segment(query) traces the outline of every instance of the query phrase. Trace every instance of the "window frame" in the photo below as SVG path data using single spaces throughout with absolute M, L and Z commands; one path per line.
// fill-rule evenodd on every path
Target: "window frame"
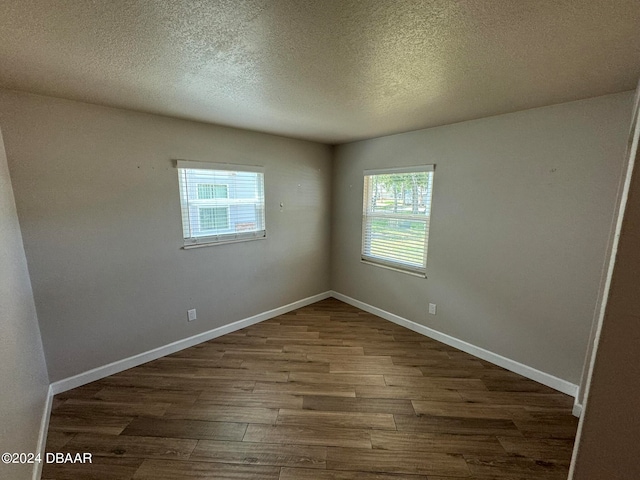
M 416 276 L 426 278 L 427 258 L 429 239 L 429 231 L 432 213 L 433 188 L 435 164 L 367 170 L 363 170 L 363 198 L 362 215 L 361 262 L 371 265 L 389 269 Z M 372 196 L 368 182 L 373 182 L 373 177 L 380 175 L 399 174 L 413 174 L 415 173 L 430 173 L 427 204 L 428 204 L 428 215 L 381 213 L 372 211 Z M 376 218 L 389 219 L 400 221 L 419 221 L 425 224 L 423 261 L 421 266 L 402 261 L 371 255 L 371 235 L 368 229 L 371 220 Z
M 183 237 L 183 244 L 182 249 L 186 249 L 247 241 L 266 239 L 266 209 L 264 175 L 264 167 L 260 166 L 203 162 L 184 160 L 174 160 L 178 175 L 178 181 Z M 187 180 L 188 170 L 219 171 L 241 173 L 256 173 L 256 198 L 230 198 L 231 183 Z M 196 217 L 198 222 L 200 221 L 199 214 L 200 209 L 209 207 L 226 207 L 228 217 L 229 231 L 210 235 L 194 234 Z M 253 205 L 255 209 L 257 229 L 253 230 L 232 231 L 231 209 L 232 205 Z M 227 198 L 199 199 L 198 185 L 226 185 Z M 193 198 L 189 198 L 189 186 L 195 186 L 196 194 Z M 197 216 L 190 212 L 193 207 L 197 210 Z

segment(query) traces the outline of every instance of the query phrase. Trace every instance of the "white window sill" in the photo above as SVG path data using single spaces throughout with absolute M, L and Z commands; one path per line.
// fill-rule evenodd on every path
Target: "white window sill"
M 403 269 L 402 268 L 375 262 L 369 260 L 361 259 L 361 263 L 399 272 L 402 273 L 421 278 L 427 278 L 426 273 L 422 273 Z
M 213 242 L 200 243 L 194 244 L 190 244 L 182 246 L 181 249 L 186 250 L 205 247 L 209 247 L 219 245 L 238 243 L 258 240 L 262 240 L 266 239 L 266 235 L 259 237 L 251 237 L 236 239 Z

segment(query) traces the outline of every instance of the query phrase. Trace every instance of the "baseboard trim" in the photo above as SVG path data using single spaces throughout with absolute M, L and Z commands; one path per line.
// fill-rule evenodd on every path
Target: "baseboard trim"
M 38 442 L 46 441 L 46 429 L 53 395 L 81 386 L 190 347 L 308 305 L 327 298 L 332 297 L 433 339 L 451 346 L 548 386 L 575 398 L 578 391 L 578 386 L 549 374 L 425 326 L 335 291 L 327 291 L 220 327 L 120 360 L 52 383 L 49 388 L 48 400 L 43 418 L 43 425 Z M 574 407 L 574 415 L 582 410 L 582 406 L 576 403 Z
M 48 429 L 54 393 L 51 385 L 49 385 L 42 416 L 38 438 L 36 454 L 39 453 L 43 459 L 45 457 L 46 445 Z M 42 471 L 42 462 L 36 462 L 34 465 L 32 480 L 40 480 Z
M 300 300 L 226 325 L 183 339 L 173 342 L 164 346 L 123 359 L 52 383 L 50 388 L 53 395 L 64 392 L 123 371 L 215 338 L 241 329 L 311 304 L 324 299 L 331 297 L 331 291 L 326 291 Z
M 475 356 L 552 388 L 575 398 L 578 390 L 578 386 L 549 374 L 469 343 L 399 316 L 332 290 L 331 296 L 344 302 L 409 329 Z
M 572 410 L 572 413 L 575 417 L 580 418 L 582 414 L 583 409 L 583 405 L 579 403 L 574 403 Z

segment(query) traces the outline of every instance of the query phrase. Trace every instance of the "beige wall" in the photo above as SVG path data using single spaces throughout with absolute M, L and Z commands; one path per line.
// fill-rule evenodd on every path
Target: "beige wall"
M 331 181 L 331 148 L 310 142 L 14 92 L 0 90 L 0 116 L 51 378 L 53 382 L 332 288 L 337 291 L 573 383 L 578 383 L 602 272 L 622 162 L 632 94 L 625 93 L 365 141 L 336 147 Z M 359 263 L 363 169 L 436 162 L 434 208 L 427 280 Z M 172 158 L 266 165 L 268 240 L 182 251 L 176 172 L 171 163 Z M 198 321 L 186 323 L 186 309 L 198 308 Z M 426 315 L 428 302 L 438 303 L 438 316 Z M 330 199 L 333 203 L 333 219 L 330 224 Z
M 577 445 L 572 480 L 636 480 L 640 478 L 640 460 L 637 455 L 640 442 L 640 156 L 636 154 L 634 171 L 631 180 L 604 318 L 601 328 L 584 414 L 576 441 Z
M 37 452 L 38 435 L 47 396 L 48 382 L 45 362 L 29 276 L 5 153 L 2 136 L 0 131 L 0 408 L 0 452 Z M 31 478 L 32 465 L 6 465 L 0 462 L 0 478 L 17 480 Z
M 596 304 L 623 162 L 633 94 L 624 93 L 343 145 L 336 149 L 333 172 L 332 255 L 332 288 L 341 293 L 575 384 L 579 381 Z M 361 232 L 362 176 L 363 169 L 436 163 L 427 280 L 360 263 Z M 437 316 L 426 314 L 429 301 L 438 305 Z
M 276 136 L 14 92 L 0 91 L 0 125 L 4 131 L 7 154 L 51 381 L 55 381 L 329 290 L 330 186 L 331 150 L 328 146 Z M 202 161 L 262 165 L 265 169 L 267 239 L 183 251 L 177 173 L 170 160 L 176 158 Z M 186 320 L 188 308 L 197 308 L 198 319 L 188 324 Z

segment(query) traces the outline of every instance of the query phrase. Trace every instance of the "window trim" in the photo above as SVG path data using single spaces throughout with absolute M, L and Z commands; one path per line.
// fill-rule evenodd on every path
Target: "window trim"
M 265 168 L 261 166 L 241 164 L 219 163 L 205 162 L 186 160 L 175 160 L 176 164 L 176 168 L 183 169 L 193 169 L 216 170 L 238 171 L 260 173 L 264 174 Z
M 363 170 L 363 197 L 362 215 L 361 262 L 366 264 L 384 268 L 400 272 L 423 278 L 427 278 L 426 274 L 428 245 L 429 241 L 429 230 L 432 212 L 431 212 L 433 196 L 433 173 L 435 170 L 435 164 L 414 166 L 397 167 Z M 373 218 L 389 218 L 398 219 L 398 215 L 383 213 L 369 213 L 370 201 L 367 194 L 366 177 L 379 175 L 392 174 L 424 173 L 425 172 L 432 172 L 431 185 L 431 197 L 429 200 L 430 208 L 428 216 L 402 215 L 400 219 L 407 220 L 411 220 L 424 222 L 426 233 L 424 241 L 424 261 L 423 266 L 419 267 L 403 263 L 399 261 L 388 260 L 365 254 L 365 247 L 367 243 L 367 220 Z
M 181 211 L 181 221 L 183 233 L 183 245 L 181 249 L 187 249 L 204 247 L 255 240 L 259 240 L 266 239 L 266 207 L 264 177 L 265 168 L 262 166 L 204 162 L 178 159 L 174 161 L 174 166 L 178 170 L 179 184 L 179 192 Z M 221 234 L 195 237 L 184 237 L 184 233 L 185 223 L 182 184 L 186 169 L 215 170 L 219 170 L 235 172 L 246 172 L 259 174 L 262 178 L 262 203 L 260 204 L 262 208 L 262 229 L 258 231 L 225 233 Z M 236 202 L 232 201 L 219 206 L 228 206 L 235 204 L 248 203 L 258 205 L 254 202 L 246 202 L 245 199 L 230 199 L 212 199 L 215 200 L 240 200 Z M 195 202 L 204 202 L 212 200 L 197 200 L 196 198 Z M 189 229 L 191 229 L 191 222 L 187 219 Z

